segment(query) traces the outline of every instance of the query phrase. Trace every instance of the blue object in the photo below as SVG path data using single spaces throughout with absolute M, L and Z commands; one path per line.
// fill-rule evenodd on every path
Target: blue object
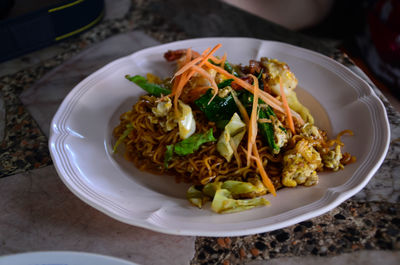
M 0 62 L 7 60 L 44 47 L 81 33 L 95 25 L 103 18 L 104 12 L 104 0 L 76 0 L 74 1 L 64 1 L 60 2 L 56 5 L 49 6 L 21 16 L 0 21 Z

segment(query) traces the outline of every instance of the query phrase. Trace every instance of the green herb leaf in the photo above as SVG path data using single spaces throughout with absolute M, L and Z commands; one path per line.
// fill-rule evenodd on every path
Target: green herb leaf
M 210 130 L 203 134 L 195 134 L 182 141 L 175 144 L 174 149 L 175 154 L 182 156 L 188 155 L 193 153 L 199 149 L 202 144 L 209 142 L 216 141 L 216 140 L 213 135 L 213 131 L 211 128 Z
M 274 128 L 272 123 L 258 123 L 258 128 L 261 133 L 266 141 L 267 141 L 268 146 L 272 149 L 279 150 L 279 148 L 276 144 L 275 141 L 274 132 Z M 250 116 L 251 114 L 251 110 L 254 96 L 249 92 L 247 92 L 247 91 L 243 93 L 241 97 L 241 101 L 249 113 Z M 276 116 L 271 107 L 269 106 L 268 105 L 267 109 L 260 109 L 258 112 L 258 118 L 261 119 L 270 119 L 270 116 Z M 260 98 L 259 100 L 259 104 L 266 104 Z
M 237 77 L 239 77 L 239 75 L 235 70 L 230 63 L 226 61 L 224 65 L 224 69 L 228 72 L 232 74 Z
M 174 145 L 167 145 L 166 147 L 166 151 L 164 155 L 164 166 L 167 170 L 169 162 L 172 160 L 174 149 Z
M 118 139 L 115 144 L 113 148 L 113 152 L 116 153 L 118 147 L 124 140 L 129 134 L 133 129 L 134 128 L 130 123 L 126 125 L 126 128 L 123 133 Z
M 214 97 L 214 99 L 210 102 L 213 96 L 212 90 L 210 88 L 205 94 L 195 101 L 195 103 L 199 108 L 206 116 L 208 120 L 212 121 L 217 122 L 218 128 L 224 128 L 226 123 L 220 121 L 229 121 L 233 114 L 238 111 L 237 107 L 232 95 L 230 94 L 224 98 L 219 97 L 218 95 Z
M 234 81 L 234 79 L 227 79 L 223 81 L 217 85 L 219 89 L 221 89 L 231 85 L 232 81 Z
M 171 93 L 172 92 L 168 89 L 161 86 L 160 85 L 148 82 L 146 78 L 142 76 L 138 75 L 133 76 L 127 75 L 126 74 L 125 78 L 134 83 L 143 89 L 150 94 L 154 95 L 158 97 L 162 95 L 167 95 Z

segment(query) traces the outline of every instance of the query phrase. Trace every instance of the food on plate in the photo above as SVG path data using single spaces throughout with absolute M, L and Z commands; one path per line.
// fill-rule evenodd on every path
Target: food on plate
M 314 119 L 311 113 L 298 99 L 295 91 L 298 81 L 286 63 L 273 59 L 264 57 L 259 60 L 250 60 L 248 65 L 236 65 L 228 62 L 226 53 L 221 57 L 213 55 L 222 46 L 218 44 L 213 48 L 208 48 L 200 54 L 190 48 L 165 52 L 164 56 L 167 61 L 176 64 L 176 71 L 170 76 L 164 79 L 149 73 L 145 76 L 134 75 L 125 77 L 148 93 L 140 97 L 131 109 L 120 116 L 120 123 L 113 131 L 116 141 L 114 147 L 114 152 L 123 144 L 125 148 L 124 155 L 127 160 L 131 161 L 141 170 L 159 174 L 175 175 L 177 181 L 193 184 L 187 191 L 187 198 L 193 205 L 202 208 L 207 201 L 211 201 L 211 209 L 218 213 L 231 213 L 269 204 L 264 195 L 268 193 L 276 195 L 276 191 L 284 187 L 309 186 L 318 184 L 318 172 L 326 170 L 337 171 L 356 159 L 348 153 L 342 153 L 343 144 L 340 139 L 345 134 L 352 134 L 350 130 L 345 130 L 334 139 L 328 139 L 326 132 L 314 125 Z

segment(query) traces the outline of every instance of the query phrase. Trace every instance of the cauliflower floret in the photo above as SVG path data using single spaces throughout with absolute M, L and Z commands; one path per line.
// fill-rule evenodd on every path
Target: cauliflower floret
M 311 186 L 318 183 L 318 176 L 316 170 L 322 166 L 320 154 L 316 151 L 308 141 L 302 138 L 296 145 L 293 149 L 287 151 L 284 156 L 283 160 L 282 185 L 289 187 L 294 187 L 300 184 L 307 186 Z
M 331 150 L 326 154 L 323 155 L 322 158 L 323 163 L 326 168 L 329 168 L 333 170 L 334 171 L 336 171 L 343 168 L 343 166 L 340 162 L 340 161 L 342 158 L 341 148 L 340 145 L 336 145 L 335 150 Z

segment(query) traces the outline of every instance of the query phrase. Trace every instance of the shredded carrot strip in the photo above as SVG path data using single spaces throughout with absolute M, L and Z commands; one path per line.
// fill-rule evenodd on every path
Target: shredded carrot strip
M 225 52 L 222 58 L 220 63 L 220 67 L 224 69 L 224 67 L 227 57 L 227 53 Z
M 207 62 L 210 56 L 212 56 L 215 51 L 219 49 L 223 45 L 218 44 L 208 53 L 209 49 L 207 49 L 203 52 L 201 56 L 196 58 L 192 61 L 192 52 L 191 48 L 188 48 L 183 66 L 179 69 L 180 74 L 173 76 L 178 78 L 174 80 L 174 84 L 170 96 L 174 96 L 174 110 L 176 115 L 178 115 L 178 100 L 186 83 L 188 82 L 195 72 L 199 72 L 201 74 L 207 73 L 207 77 L 209 75 L 204 69 L 200 70 L 202 65 Z M 218 92 L 218 88 L 213 79 L 212 81 L 213 87 L 215 91 Z M 218 94 L 216 93 L 215 92 L 214 96 Z M 208 52 L 207 56 L 205 54 Z M 198 65 L 195 64 L 198 62 Z M 190 68 L 190 73 L 189 71 Z M 215 83 L 215 88 L 214 86 Z
M 295 130 L 293 121 L 289 106 L 287 102 L 286 95 L 284 91 L 281 78 L 279 76 L 280 90 L 281 96 L 283 105 L 285 109 L 287 116 L 288 123 L 289 127 L 293 134 L 295 134 Z
M 260 173 L 263 183 L 271 193 L 275 196 L 276 196 L 276 193 L 275 188 L 272 182 L 268 176 L 262 164 L 262 162 L 257 149 L 256 145 L 253 145 L 253 151 L 256 163 Z
M 198 57 L 194 59 L 188 63 L 182 66 L 174 75 L 174 77 L 181 75 L 183 73 L 193 66 L 197 63 L 203 60 L 203 57 L 199 56 L 201 57 Z
M 243 117 L 246 124 L 246 125 L 250 123 L 249 122 L 250 119 L 246 110 L 243 105 L 240 101 L 235 94 L 235 92 L 231 92 L 233 98 L 240 112 L 242 117 Z
M 214 62 L 212 63 L 219 64 L 222 62 L 222 57 L 221 59 L 214 56 L 210 56 L 209 60 L 210 59 Z
M 257 120 L 258 112 L 257 114 L 259 92 L 261 91 L 259 88 L 258 80 L 255 76 L 251 75 L 253 79 L 253 92 L 254 90 L 253 97 L 254 95 L 253 102 L 252 111 L 250 121 L 248 125 L 249 129 L 248 130 L 248 149 L 246 154 L 247 156 L 247 165 L 250 166 L 250 158 L 255 160 L 256 164 L 261 176 L 264 186 L 276 197 L 276 193 L 275 188 L 273 184 L 267 174 L 262 163 L 262 161 L 259 155 L 258 149 L 256 143 L 256 138 L 258 130 L 257 125 Z
M 258 119 L 258 122 L 261 123 L 271 123 L 273 122 L 269 119 L 263 118 L 265 119 Z
M 187 73 L 184 73 L 179 80 L 179 82 L 177 86 L 176 87 L 174 95 L 174 107 L 175 115 L 177 116 L 179 115 L 178 104 L 178 100 L 182 92 L 184 86 L 186 82 L 187 77 Z M 175 82 L 177 81 L 176 79 Z
M 198 66 L 193 66 L 192 68 L 201 75 L 208 79 L 211 84 L 211 85 L 214 90 L 215 95 L 217 92 L 218 94 L 218 87 L 215 81 L 208 72 L 204 69 Z
M 179 80 L 175 80 L 172 92 L 174 96 L 174 108 L 175 114 L 177 117 L 179 113 L 178 106 L 178 100 L 182 92 L 183 88 L 187 81 L 184 80 L 188 77 L 186 77 L 186 74 L 180 77 Z M 184 65 L 185 65 L 190 62 L 190 61 L 192 57 L 192 52 L 191 48 L 188 48 L 186 52 L 186 56 L 185 58 Z M 175 86 L 176 82 L 178 84 Z
M 251 150 L 253 149 L 253 145 L 255 145 L 256 138 L 258 129 L 257 124 L 257 117 L 258 97 L 259 93 L 258 92 L 258 79 L 252 75 L 250 76 L 252 77 L 254 82 L 253 87 L 254 87 L 253 92 L 254 97 L 253 100 L 252 110 L 250 118 L 250 121 L 248 125 L 248 144 L 247 148 L 248 152 L 247 157 L 247 166 L 251 165 L 250 164 L 250 160 Z
M 220 43 L 218 44 L 205 56 L 204 56 L 203 60 L 197 65 L 200 67 L 205 63 L 207 63 L 208 59 L 221 47 L 223 46 Z

